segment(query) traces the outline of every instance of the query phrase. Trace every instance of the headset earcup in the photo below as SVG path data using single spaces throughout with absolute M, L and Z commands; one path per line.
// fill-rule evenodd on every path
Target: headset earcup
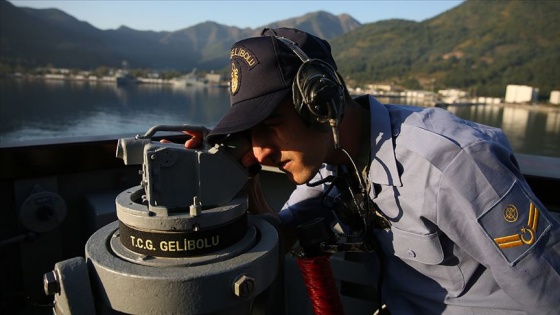
M 302 116 L 306 106 L 303 101 L 302 95 L 298 84 L 296 79 L 295 78 L 292 84 L 292 98 L 294 106 L 299 115 Z
M 294 79 L 294 82 L 292 88 L 293 101 L 295 109 L 306 126 L 316 129 L 316 124 L 314 123 L 309 110 L 307 104 L 304 103 L 301 93 Z
M 310 84 L 308 67 L 301 66 L 292 85 L 292 93 L 294 106 L 300 117 L 307 126 L 319 132 L 326 132 L 329 130 L 322 125 L 325 125 L 317 120 L 318 116 L 313 112 L 317 112 L 309 106 L 314 106 L 308 102 L 310 101 L 309 94 L 309 90 Z
M 343 104 L 343 87 L 334 71 L 330 66 L 321 60 L 317 59 L 313 59 L 303 63 L 297 73 L 292 86 L 294 106 L 306 124 L 318 131 L 327 132 L 330 130 L 329 119 L 340 119 L 340 116 Z

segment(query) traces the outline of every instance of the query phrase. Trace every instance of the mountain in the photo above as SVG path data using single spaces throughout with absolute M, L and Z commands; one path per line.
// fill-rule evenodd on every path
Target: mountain
M 331 39 L 343 34 L 350 32 L 360 27 L 362 25 L 348 14 L 343 14 L 336 16 L 324 11 L 319 11 L 317 12 L 309 13 L 303 16 L 276 22 L 266 25 L 266 27 L 275 28 L 286 26 L 292 27 L 306 31 L 322 38 Z
M 433 18 L 420 22 L 397 20 L 388 20 L 364 25 L 358 29 L 343 35 L 331 41 L 337 62 L 343 74 L 356 84 L 360 83 L 380 81 L 409 87 L 430 89 L 433 84 L 437 87 L 470 89 L 473 94 L 489 96 L 503 96 L 507 84 L 531 85 L 540 88 L 540 95 L 548 97 L 551 90 L 560 88 L 560 5 L 560 1 L 466 1 L 458 6 Z
M 85 22 L 81 22 L 70 16 L 58 10 L 43 10 L 21 9 L 17 8 L 5 1 L 0 1 L 0 61 L 4 64 L 11 64 L 16 63 L 26 66 L 54 64 L 59 60 L 64 61 L 66 67 L 78 67 L 83 64 L 90 64 L 94 62 L 98 64 L 111 63 L 113 58 L 121 58 L 125 57 L 111 54 L 111 47 L 104 37 L 102 32 Z M 79 62 L 75 56 L 80 56 Z
M 507 84 L 531 85 L 539 88 L 541 97 L 548 97 L 550 91 L 560 89 L 560 16 L 560 1 L 491 1 L 469 0 L 442 14 L 421 22 L 393 19 L 362 25 L 350 16 L 344 14 L 336 16 L 324 11 L 313 12 L 299 17 L 270 23 L 256 29 L 231 27 L 209 21 L 172 32 L 137 31 L 124 26 L 115 30 L 100 30 L 59 10 L 41 10 L 16 7 L 4 0 L 0 0 L 0 63 L 4 69 L 19 65 L 27 68 L 48 65 L 71 68 L 92 69 L 102 66 L 119 67 L 124 59 L 133 68 L 188 71 L 194 68 L 201 70 L 218 70 L 227 68 L 229 48 L 235 41 L 251 36 L 257 36 L 263 27 L 291 26 L 304 30 L 329 40 L 341 73 L 352 87 L 371 83 L 388 83 L 411 89 L 429 89 L 452 88 L 468 89 L 475 95 L 503 97 Z
M 3 65 L 33 67 L 52 65 L 57 67 L 91 69 L 101 66 L 119 67 L 124 59 L 132 68 L 148 68 L 162 70 L 173 70 L 189 71 L 193 68 L 205 70 L 221 69 L 227 66 L 229 58 L 229 49 L 234 42 L 250 36 L 258 36 L 260 31 L 264 26 L 257 29 L 230 27 L 209 21 L 176 31 L 166 32 L 139 31 L 123 26 L 115 30 L 100 30 L 57 9 L 42 9 L 20 8 L 4 0 L 0 0 L 0 61 Z M 322 37 L 330 39 L 357 28 L 362 24 L 347 15 L 335 16 L 326 12 L 315 12 L 301 17 L 273 23 L 275 25 L 294 26 Z

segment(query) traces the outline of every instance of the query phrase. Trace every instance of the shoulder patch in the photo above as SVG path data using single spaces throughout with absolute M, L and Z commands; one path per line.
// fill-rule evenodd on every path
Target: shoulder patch
M 550 220 L 541 211 L 543 208 L 539 202 L 530 196 L 519 183 L 515 182 L 508 192 L 502 197 L 500 201 L 478 218 L 478 223 L 508 263 L 513 266 L 526 255 L 531 248 L 536 245 L 541 236 L 550 229 L 551 225 Z

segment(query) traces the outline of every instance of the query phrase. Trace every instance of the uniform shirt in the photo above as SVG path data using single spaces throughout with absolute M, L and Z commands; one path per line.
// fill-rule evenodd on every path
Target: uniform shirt
M 365 96 L 357 101 L 369 103 L 371 119 L 371 161 L 368 179 L 371 183 L 369 193 L 372 200 L 391 222 L 390 231 L 376 229 L 374 233 L 381 246 L 386 266 L 383 290 L 384 301 L 393 314 L 560 314 L 560 224 L 535 196 L 520 172 L 515 158 L 506 137 L 501 130 L 461 119 L 446 110 L 381 104 L 371 96 Z M 324 207 L 321 197 L 328 184 L 315 187 L 298 186 L 279 214 L 285 224 L 295 225 L 316 216 L 334 217 Z M 324 178 L 334 172 L 334 167 L 325 164 L 314 180 Z

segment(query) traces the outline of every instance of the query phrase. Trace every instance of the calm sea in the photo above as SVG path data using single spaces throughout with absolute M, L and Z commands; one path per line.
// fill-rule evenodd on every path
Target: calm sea
M 131 136 L 144 133 L 153 125 L 174 124 L 186 124 L 212 128 L 229 106 L 229 97 L 226 88 L 214 87 L 176 87 L 161 85 L 144 85 L 120 87 L 111 84 L 57 81 L 33 81 L 2 79 L 0 83 L 0 147 L 28 144 L 26 143 L 68 141 L 73 138 L 105 138 Z M 488 125 L 502 128 L 507 135 L 515 151 L 526 154 L 560 157 L 560 109 L 544 106 L 504 105 L 479 105 L 477 106 L 449 106 L 447 109 L 461 117 Z M 407 100 L 379 98 L 383 102 L 406 104 Z

